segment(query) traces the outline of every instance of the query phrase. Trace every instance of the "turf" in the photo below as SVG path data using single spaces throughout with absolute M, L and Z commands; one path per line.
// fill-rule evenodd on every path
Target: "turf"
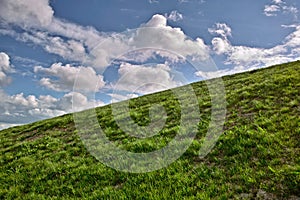
M 201 112 L 196 136 L 192 144 L 180 158 L 167 167 L 148 173 L 136 173 L 122 172 L 108 167 L 100 162 L 89 153 L 83 144 L 75 127 L 72 114 L 41 121 L 0 131 L 0 199 L 157 199 L 297 199 L 300 195 L 300 75 L 300 62 L 298 61 L 249 72 L 223 77 L 226 93 L 226 118 L 224 126 L 224 131 L 212 151 L 205 158 L 198 158 L 199 150 L 211 120 L 211 101 L 208 89 L 204 81 L 191 84 L 198 99 L 198 105 Z M 97 109 L 97 115 L 99 123 L 110 140 L 123 149 L 138 153 L 142 152 L 146 153 L 163 147 L 174 138 L 180 128 L 180 104 L 170 90 L 130 100 L 130 115 L 135 122 L 142 126 L 149 124 L 149 106 L 155 103 L 160 103 L 165 109 L 167 114 L 166 123 L 158 135 L 147 139 L 139 139 L 130 136 L 119 128 L 113 117 L 111 104 Z M 181 95 L 188 97 L 187 92 Z

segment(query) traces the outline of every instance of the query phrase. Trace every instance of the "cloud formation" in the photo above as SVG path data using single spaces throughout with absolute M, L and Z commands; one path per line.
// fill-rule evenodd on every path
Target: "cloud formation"
M 208 47 L 201 38 L 196 38 L 195 40 L 188 38 L 184 32 L 179 28 L 174 28 L 168 25 L 167 24 L 167 17 L 157 14 L 152 16 L 152 17 L 147 23 L 143 24 L 137 29 L 122 33 L 114 33 L 90 52 L 89 58 L 87 64 L 94 67 L 101 72 L 115 59 L 124 56 L 124 54 L 141 49 L 148 49 L 147 54 L 137 54 L 135 58 L 137 60 L 145 60 L 152 57 L 156 54 L 169 59 L 174 62 L 187 58 L 203 61 L 209 58 L 209 49 Z M 166 50 L 171 53 L 166 54 Z M 148 50 L 152 48 L 152 52 Z
M 269 17 L 273 16 L 277 16 L 280 12 L 284 14 L 290 14 L 296 19 L 298 18 L 298 14 L 299 12 L 297 8 L 293 6 L 287 4 L 285 1 L 281 0 L 273 0 L 272 3 L 272 4 L 265 5 L 264 12 L 265 15 Z
M 131 51 L 137 48 L 143 48 L 147 47 L 159 49 L 164 49 L 175 52 L 185 57 L 188 56 L 194 59 L 208 59 L 208 48 L 201 38 L 192 39 L 188 38 L 180 28 L 174 28 L 167 25 L 167 20 L 177 21 L 184 17 L 177 11 L 173 11 L 167 16 L 156 14 L 146 23 L 140 26 L 138 29 L 121 33 L 106 33 L 100 32 L 91 27 L 85 27 L 56 18 L 52 9 L 49 5 L 47 0 L 40 1 L 32 0 L 30 5 L 20 1 L 12 1 L 4 0 L 2 9 L 7 9 L 3 12 L 0 12 L 0 18 L 2 22 L 19 26 L 23 31 L 15 31 L 12 27 L 8 30 L 0 30 L 0 34 L 8 35 L 15 38 L 20 41 L 25 42 L 29 42 L 42 47 L 46 51 L 58 55 L 67 60 L 71 61 L 81 62 L 94 68 L 101 72 L 114 60 L 126 52 Z M 31 8 L 36 2 L 39 9 Z M 18 16 L 11 15 L 17 11 L 21 14 Z M 36 17 L 40 20 L 38 23 Z M 23 6 L 25 9 L 21 9 Z
M 233 65 L 233 68 L 229 69 L 214 71 L 202 71 L 196 72 L 196 75 L 205 78 L 205 79 L 210 78 L 222 76 L 230 74 L 238 73 L 255 69 L 269 66 L 277 64 L 285 63 L 293 61 L 300 59 L 300 51 L 298 51 L 300 48 L 300 26 L 296 25 L 288 28 L 292 28 L 296 30 L 286 37 L 282 44 L 275 46 L 271 48 L 257 48 L 253 47 L 232 45 L 227 36 L 231 36 L 231 30 L 229 26 L 225 24 L 220 25 L 218 22 L 213 29 L 209 29 L 209 33 L 220 35 L 212 39 L 212 49 L 214 53 L 218 55 L 223 55 L 227 57 L 224 64 L 229 65 Z
M 157 0 L 149 0 L 150 5 L 151 4 L 155 3 L 159 3 L 159 1 Z
M 179 21 L 183 19 L 183 15 L 176 10 L 174 10 L 168 15 L 166 15 L 167 19 L 175 22 Z
M 281 11 L 280 10 L 280 7 L 277 5 L 265 5 L 264 14 L 267 16 L 277 16 L 277 12 Z
M 214 27 L 212 28 L 210 28 L 208 29 L 209 33 L 219 35 L 223 37 L 223 38 L 227 38 L 228 36 L 232 36 L 231 33 L 232 31 L 230 27 L 225 23 L 216 23 Z
M 0 18 L 6 22 L 9 23 L 17 24 L 23 27 L 36 27 L 40 26 L 44 27 L 48 26 L 51 22 L 53 17 L 54 12 L 53 10 L 49 5 L 49 1 L 47 0 L 35 0 L 17 1 L 5 0 L 1 0 L 0 5 Z
M 103 105 L 105 104 L 102 101 L 88 100 L 87 97 L 80 93 L 76 92 L 71 92 L 66 94 L 60 98 L 56 98 L 49 95 L 42 95 L 38 97 L 31 95 L 26 96 L 22 93 L 17 94 L 9 96 L 2 90 L 0 90 L 0 113 L 2 113 L 0 116 L 0 130 L 12 126 L 32 122 L 61 115 L 75 111 L 78 111 Z
M 143 94 L 147 94 L 152 93 L 171 88 L 173 88 L 180 85 L 180 83 L 173 80 L 171 73 L 171 69 L 168 65 L 164 64 L 157 64 L 153 66 L 135 65 L 128 63 L 122 63 L 118 71 L 120 78 L 117 83 L 113 86 L 114 90 L 122 91 L 126 91 L 134 93 Z
M 8 73 L 12 71 L 12 69 L 10 65 L 10 60 L 9 56 L 5 53 L 4 52 L 0 52 L 0 86 L 2 86 L 6 85 L 10 83 L 11 79 L 7 74 Z
M 81 66 L 77 67 L 74 67 L 69 64 L 63 66 L 62 63 L 53 63 L 50 68 L 44 68 L 40 66 L 33 67 L 36 74 L 43 74 L 47 77 L 40 78 L 40 84 L 51 90 L 62 92 L 68 92 L 73 91 L 74 84 L 76 79 L 77 85 L 76 90 L 86 92 L 95 92 L 100 90 L 106 84 L 103 80 L 103 75 L 97 75 L 94 69 L 90 67 L 85 67 Z

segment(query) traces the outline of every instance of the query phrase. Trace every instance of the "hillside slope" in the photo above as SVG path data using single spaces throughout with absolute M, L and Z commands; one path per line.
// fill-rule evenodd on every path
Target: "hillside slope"
M 204 159 L 199 159 L 198 154 L 202 139 L 206 132 L 210 121 L 210 114 L 211 106 L 209 94 L 205 82 L 191 84 L 198 98 L 201 117 L 198 127 L 199 131 L 192 145 L 178 160 L 167 167 L 153 172 L 140 174 L 134 173 L 121 172 L 108 167 L 98 161 L 87 151 L 79 137 L 71 114 L 22 126 L 10 128 L 0 132 L 0 199 L 76 199 L 80 198 L 97 199 L 173 199 L 177 198 L 204 199 L 295 199 L 300 196 L 300 75 L 300 61 L 255 71 L 223 77 L 224 84 L 226 88 L 227 112 L 224 131 L 213 150 Z M 108 137 L 122 148 L 135 152 L 149 152 L 162 147 L 172 139 L 178 130 L 180 106 L 170 91 L 166 91 L 130 100 L 132 118 L 140 125 L 147 125 L 149 118 L 147 114 L 151 103 L 162 102 L 168 114 L 167 122 L 159 135 L 148 139 L 136 139 L 125 134 L 115 123 L 110 105 L 97 109 L 98 119 Z

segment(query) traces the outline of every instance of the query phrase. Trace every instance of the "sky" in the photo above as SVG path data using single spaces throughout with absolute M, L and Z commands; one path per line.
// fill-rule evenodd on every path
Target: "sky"
M 175 87 L 189 83 L 288 62 L 300 60 L 300 29 L 299 16 L 300 2 L 296 0 L 178 0 L 87 0 L 26 0 L 20 1 L 0 0 L 0 129 L 53 117 L 80 110 L 127 99 Z

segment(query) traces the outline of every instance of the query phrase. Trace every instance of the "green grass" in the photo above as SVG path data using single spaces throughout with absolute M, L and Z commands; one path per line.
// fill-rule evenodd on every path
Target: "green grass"
M 93 157 L 85 148 L 74 125 L 72 114 L 0 131 L 0 199 L 77 199 L 81 198 L 92 199 L 239 199 L 253 199 L 257 198 L 284 199 L 300 197 L 300 72 L 300 62 L 294 62 L 255 71 L 223 77 L 226 90 L 227 106 L 226 121 L 224 127 L 224 131 L 213 150 L 204 158 L 200 159 L 198 155 L 202 140 L 206 133 L 210 120 L 210 114 L 211 106 L 209 94 L 205 81 L 191 84 L 198 98 L 201 115 L 196 138 L 188 150 L 176 161 L 167 167 L 153 172 L 145 173 L 130 173 L 117 171 L 104 165 Z M 147 139 L 139 139 L 129 136 L 119 128 L 114 120 L 110 105 L 97 109 L 98 120 L 108 137 L 121 148 L 134 152 L 149 152 L 164 146 L 178 134 L 180 119 L 180 109 L 179 102 L 170 91 L 167 91 L 130 100 L 131 116 L 138 124 L 144 126 L 150 123 L 148 112 L 151 104 L 161 102 L 168 114 L 165 125 L 158 135 Z M 187 97 L 190 95 L 183 92 L 183 96 Z

